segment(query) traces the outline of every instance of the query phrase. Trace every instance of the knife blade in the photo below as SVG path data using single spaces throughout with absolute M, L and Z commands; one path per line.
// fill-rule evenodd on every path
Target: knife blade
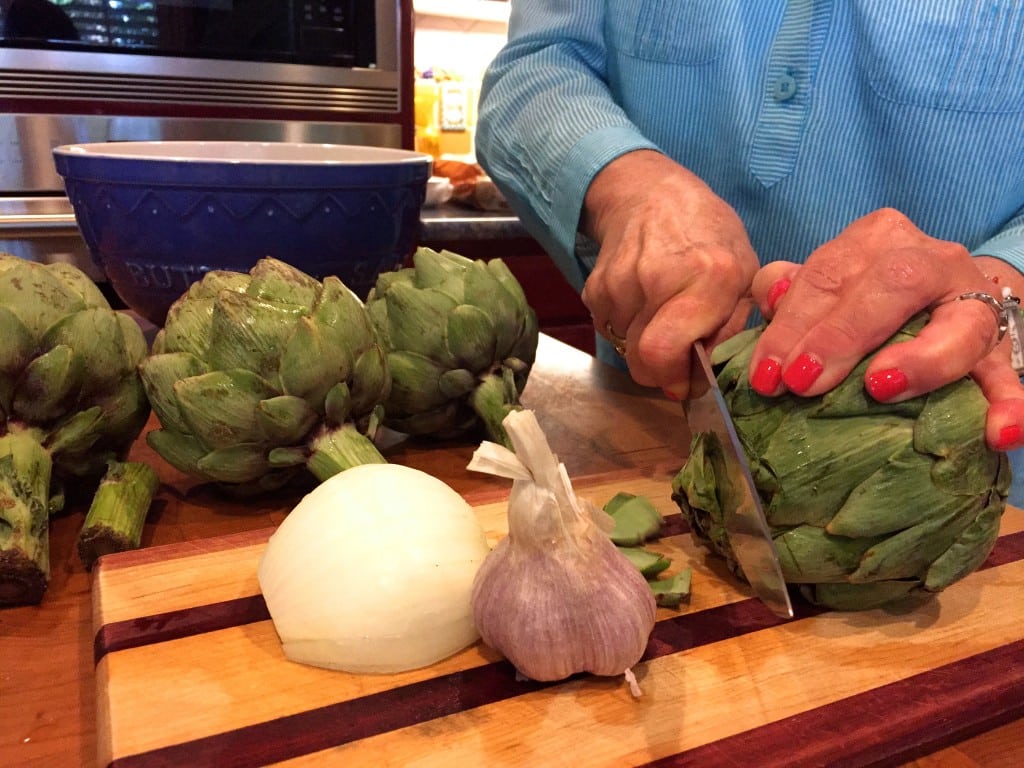
M 709 356 L 702 342 L 694 344 L 694 360 L 691 366 L 691 383 L 690 396 L 683 404 L 691 434 L 712 433 L 721 445 L 728 481 L 721 485 L 724 524 L 737 561 L 757 597 L 778 616 L 792 619 L 793 611 L 778 557 L 747 459 L 711 364 Z

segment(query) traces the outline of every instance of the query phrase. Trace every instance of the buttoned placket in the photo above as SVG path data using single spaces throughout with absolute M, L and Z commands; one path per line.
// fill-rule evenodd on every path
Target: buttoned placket
M 795 165 L 808 116 L 812 105 L 813 81 L 822 52 L 833 10 L 833 2 L 818 0 L 796 0 L 787 3 L 781 24 L 772 46 L 764 77 L 763 93 L 749 159 L 750 172 L 766 187 L 771 186 L 787 176 Z

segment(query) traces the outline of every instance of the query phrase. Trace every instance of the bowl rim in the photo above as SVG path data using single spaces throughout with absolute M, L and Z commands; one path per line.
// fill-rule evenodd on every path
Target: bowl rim
M 432 155 L 412 150 L 368 145 L 303 142 L 210 140 L 155 140 L 151 141 L 114 141 L 64 144 L 53 148 L 52 154 L 66 158 L 87 158 L 126 162 L 248 165 L 302 167 L 346 166 L 415 165 L 433 162 Z M 258 157 L 262 152 L 268 157 Z

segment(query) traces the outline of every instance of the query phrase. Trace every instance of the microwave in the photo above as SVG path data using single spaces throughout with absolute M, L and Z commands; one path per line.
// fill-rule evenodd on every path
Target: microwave
M 35 0 L 0 0 L 0 101 L 23 108 L 32 104 L 63 105 L 60 111 L 103 113 L 132 111 L 152 115 L 185 112 L 223 117 L 233 114 L 292 115 L 299 112 L 324 118 L 341 113 L 397 114 L 401 109 L 401 74 L 407 68 L 400 49 L 404 26 L 410 25 L 407 4 L 396 0 Z
M 412 0 L 25 0 L 0 0 L 0 249 L 46 260 L 73 247 L 80 250 L 74 219 L 52 159 L 52 148 L 63 144 L 128 140 L 207 140 L 298 141 L 358 144 L 412 149 L 414 144 L 412 32 Z

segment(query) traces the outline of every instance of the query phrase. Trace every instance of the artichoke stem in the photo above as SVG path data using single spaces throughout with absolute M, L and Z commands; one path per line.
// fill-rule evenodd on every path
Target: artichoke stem
M 352 423 L 347 423 L 339 427 L 322 431 L 311 443 L 311 452 L 306 465 L 310 472 L 321 482 L 342 471 L 358 465 L 376 463 L 388 463 L 371 439 L 364 434 Z
M 91 569 L 99 557 L 106 554 L 134 549 L 140 546 L 142 533 L 151 503 L 159 484 L 156 472 L 147 464 L 139 462 L 126 462 L 110 461 L 106 473 L 98 487 L 78 538 L 78 551 L 85 568 Z
M 52 463 L 49 454 L 31 431 L 16 431 L 0 437 L 0 605 L 39 604 L 48 584 L 50 573 L 48 528 L 49 514 L 49 491 Z
M 509 412 L 522 408 L 516 397 L 510 397 L 508 386 L 503 375 L 504 368 L 496 372 L 483 376 L 468 400 L 471 406 L 480 419 L 487 434 L 493 442 L 500 443 L 510 450 L 514 450 L 502 422 Z

